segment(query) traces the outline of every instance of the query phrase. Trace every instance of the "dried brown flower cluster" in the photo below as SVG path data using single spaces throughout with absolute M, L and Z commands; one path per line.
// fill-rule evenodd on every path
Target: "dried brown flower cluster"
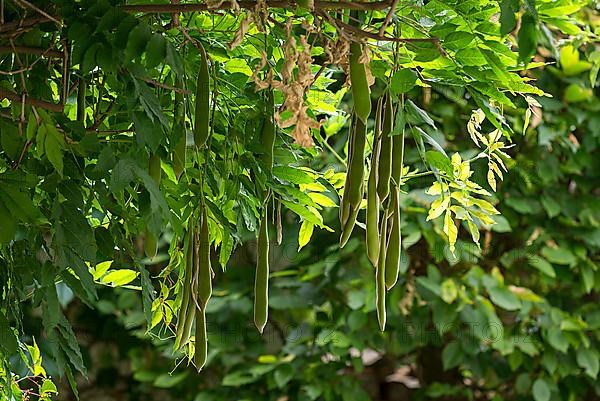
M 308 42 L 305 35 L 300 36 L 298 47 L 295 37 L 291 36 L 291 20 L 286 24 L 287 32 L 287 40 L 284 47 L 284 63 L 279 79 L 275 78 L 272 69 L 268 70 L 263 79 L 258 74 L 267 64 L 265 53 L 261 62 L 257 67 L 253 76 L 258 91 L 270 87 L 282 91 L 285 99 L 280 111 L 274 113 L 277 124 L 282 128 L 293 127 L 292 135 L 296 143 L 302 146 L 309 147 L 313 145 L 310 128 L 318 129 L 321 125 L 316 121 L 307 115 L 308 106 L 304 104 L 304 98 L 314 79 L 311 69 L 312 65 L 311 46 Z M 284 120 L 281 119 L 281 114 L 286 111 L 293 114 Z

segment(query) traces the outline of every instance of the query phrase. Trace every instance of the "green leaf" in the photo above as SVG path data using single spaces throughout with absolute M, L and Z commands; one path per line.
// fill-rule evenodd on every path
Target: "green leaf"
M 593 93 L 592 89 L 583 87 L 574 83 L 567 86 L 563 98 L 566 103 L 577 103 L 587 101 L 593 97 Z
M 565 354 L 569 346 L 568 340 L 559 327 L 554 327 L 554 326 L 547 330 L 546 336 L 548 342 L 553 348 Z
M 449 34 L 444 38 L 443 45 L 446 48 L 457 51 L 464 49 L 475 39 L 474 35 L 468 32 L 459 31 L 457 32 L 453 32 Z
M 518 35 L 519 55 L 519 59 L 526 65 L 527 65 L 536 51 L 537 41 L 537 23 L 533 15 L 527 12 L 521 17 L 521 23 Z
M 500 6 L 501 13 L 500 16 L 501 29 L 500 30 L 501 35 L 507 35 L 515 29 L 517 20 L 515 14 L 518 10 L 520 5 L 518 0 L 502 0 Z
M 529 255 L 528 260 L 530 265 L 549 277 L 555 278 L 556 276 L 555 270 L 551 264 L 543 258 L 537 255 Z
M 464 66 L 481 66 L 486 64 L 486 60 L 480 50 L 474 47 L 470 47 L 461 50 L 456 53 L 455 57 L 458 62 Z
M 286 166 L 273 166 L 273 175 L 278 179 L 284 182 L 286 181 L 291 183 L 298 184 L 312 184 L 315 180 L 312 176 L 305 171 L 294 167 Z
M 458 289 L 453 279 L 447 279 L 442 282 L 441 287 L 441 297 L 443 301 L 449 304 L 453 303 L 458 296 Z
M 429 164 L 433 167 L 437 169 L 446 173 L 449 177 L 453 177 L 453 167 L 451 162 L 449 158 L 445 155 L 437 151 L 426 151 L 426 159 Z
M 506 310 L 511 311 L 517 310 L 521 307 L 521 303 L 517 296 L 511 292 L 508 288 L 501 286 L 496 286 L 488 288 L 488 292 L 493 303 L 502 308 Z
M 568 265 L 572 266 L 576 264 L 577 260 L 574 254 L 569 250 L 561 247 L 557 248 L 545 247 L 541 249 L 541 253 L 549 262 L 562 265 Z
M 597 378 L 600 367 L 599 359 L 597 352 L 593 349 L 589 349 L 582 347 L 580 347 L 577 352 L 577 363 L 581 368 L 585 369 L 585 373 L 593 379 Z
M 18 348 L 18 344 L 17 339 L 14 332 L 9 323 L 8 320 L 2 311 L 0 311 L 0 347 L 5 354 L 11 355 L 15 353 Z
M 463 351 L 459 341 L 453 340 L 446 345 L 442 353 L 442 359 L 444 370 L 452 369 L 452 368 L 456 367 L 463 361 L 465 353 Z
M 391 81 L 390 88 L 393 94 L 397 95 L 406 93 L 410 91 L 415 85 L 417 79 L 417 75 L 412 69 L 403 68 L 396 72 L 392 77 Z
M 551 392 L 549 386 L 545 380 L 539 377 L 534 383 L 532 389 L 533 396 L 535 401 L 550 401 Z
M 44 144 L 46 156 L 51 163 L 62 178 L 63 172 L 63 155 L 65 143 L 63 137 L 54 126 L 50 124 L 46 124 L 46 129 L 47 133 L 45 137 L 45 142 Z
M 405 107 L 408 115 L 417 123 L 424 123 L 434 128 L 435 128 L 435 124 L 433 120 L 426 111 L 418 107 L 412 100 L 408 99 L 405 104 Z
M 166 55 L 166 42 L 164 38 L 161 34 L 153 34 L 152 37 L 148 43 L 146 49 L 146 64 L 148 68 L 153 68 L 157 66 L 162 62 L 164 62 Z

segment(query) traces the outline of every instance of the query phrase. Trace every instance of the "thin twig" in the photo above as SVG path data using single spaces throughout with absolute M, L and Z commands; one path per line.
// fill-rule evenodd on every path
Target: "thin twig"
M 59 51 L 41 48 L 22 46 L 0 46 L 0 53 L 12 53 L 31 54 L 45 56 L 55 58 L 62 58 L 64 57 L 63 53 Z
M 385 19 L 379 31 L 379 36 L 384 36 L 385 32 L 385 31 L 391 20 L 399 0 L 392 0 L 391 2 L 390 9 L 389 9 Z
M 178 93 L 187 94 L 187 95 L 191 94 L 191 91 L 175 87 L 161 82 L 157 80 L 151 78 L 135 76 L 137 78 L 153 86 L 173 91 Z
M 24 103 L 52 111 L 57 112 L 63 112 L 64 104 L 58 104 L 52 103 L 44 100 L 28 97 L 30 96 L 22 96 L 18 94 L 0 87 L 0 99 L 8 99 L 13 102 L 20 103 L 24 102 Z
M 26 0 L 15 0 L 16 3 L 20 5 L 24 8 L 29 8 L 33 10 L 47 18 L 47 19 L 56 23 L 57 25 L 62 26 L 62 22 L 57 19 L 44 11 L 40 9 Z

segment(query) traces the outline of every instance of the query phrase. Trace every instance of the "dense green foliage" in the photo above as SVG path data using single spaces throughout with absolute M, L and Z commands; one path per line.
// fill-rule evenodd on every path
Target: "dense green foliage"
M 4 4 L 0 85 L 0 218 L 0 285 L 0 392 L 18 401 L 27 389 L 47 400 L 55 394 L 57 375 L 65 375 L 73 389 L 125 388 L 131 399 L 366 399 L 504 399 L 567 400 L 599 397 L 600 290 L 600 193 L 600 101 L 593 92 L 600 62 L 595 46 L 598 15 L 582 2 L 533 0 L 399 2 L 388 24 L 387 9 L 350 13 L 327 10 L 318 2 L 286 11 L 281 9 L 173 14 L 140 13 L 109 1 L 61 1 L 50 8 L 17 2 Z M 345 84 L 351 41 L 369 37 L 372 100 L 364 167 L 369 167 L 377 100 L 388 90 L 397 109 L 392 139 L 405 138 L 400 199 L 402 246 L 399 281 L 387 294 L 387 328 L 381 333 L 375 312 L 375 274 L 366 252 L 363 209 L 346 247 L 339 249 L 338 199 L 344 188 L 346 146 L 353 105 L 364 111 L 370 105 Z M 175 329 L 183 295 L 189 229 L 203 213 L 209 229 L 215 275 L 211 300 L 205 303 L 209 356 L 202 374 L 186 364 L 194 352 L 194 341 L 172 354 Z M 261 222 L 271 226 L 269 320 L 261 337 L 252 324 L 254 265 L 262 247 L 254 246 Z M 275 148 L 270 155 L 264 128 L 275 121 Z M 115 372 L 126 358 L 132 372 Z M 89 368 L 90 384 L 77 380 Z M 123 388 L 113 386 L 114 380 L 128 380 Z

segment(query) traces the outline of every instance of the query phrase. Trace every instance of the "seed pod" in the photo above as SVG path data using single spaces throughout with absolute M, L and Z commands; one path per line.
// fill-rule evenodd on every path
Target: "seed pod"
M 360 43 L 356 42 L 352 42 L 350 46 L 349 69 L 355 113 L 365 126 L 371 111 L 371 107 L 370 90 L 367 78 L 365 65 L 360 62 L 362 55 L 362 47 Z
M 175 144 L 172 157 L 173 167 L 174 172 L 178 180 L 181 176 L 185 168 L 187 144 L 186 143 L 185 120 L 185 115 L 183 94 L 179 92 L 175 92 L 174 117 L 174 121 L 172 131 L 172 137 Z
M 399 195 L 399 191 L 396 189 L 392 189 L 391 200 L 391 214 L 390 218 L 391 222 L 391 226 L 387 246 L 385 268 L 385 285 L 388 290 L 392 288 L 397 281 L 400 267 L 401 245 L 401 231 L 400 218 Z
M 209 134 L 209 121 L 210 117 L 209 102 L 210 93 L 209 82 L 210 84 L 207 57 L 206 52 L 200 44 L 200 64 L 197 82 L 195 106 L 194 140 L 197 147 L 202 147 L 206 144 Z
M 144 249 L 145 256 L 151 259 L 153 259 L 157 254 L 158 246 L 158 242 L 156 236 L 149 230 L 147 229 L 145 230 Z
M 342 199 L 341 212 L 342 234 L 340 241 L 340 247 L 344 246 L 349 238 L 355 224 L 357 215 L 363 198 L 364 190 L 364 151 L 366 139 L 366 125 L 358 118 L 354 118 L 353 130 L 351 136 L 351 140 L 350 153 L 343 198 Z
M 194 257 L 193 232 L 193 227 L 187 232 L 186 246 L 185 269 L 183 279 L 182 296 L 182 300 L 178 315 L 174 348 L 175 351 L 187 343 L 190 335 L 191 327 L 194 317 L 195 305 L 192 298 L 192 287 L 194 271 L 193 268 Z
M 275 137 L 275 128 L 273 119 L 274 103 L 273 95 L 272 91 L 268 91 L 267 100 L 267 107 L 262 133 L 262 142 L 261 144 L 263 148 L 262 160 L 265 167 L 271 173 L 273 165 L 273 156 Z
M 386 319 L 386 307 L 385 303 L 386 293 L 385 280 L 386 258 L 387 227 L 388 223 L 387 216 L 384 216 L 384 220 L 382 223 L 380 238 L 380 246 L 378 262 L 375 276 L 376 280 L 376 307 L 379 326 L 381 331 L 385 331 Z
M 366 225 L 366 235 L 367 253 L 370 260 L 374 267 L 377 266 L 379 251 L 379 217 L 380 201 L 377 192 L 377 178 L 380 140 L 379 133 L 382 101 L 380 100 L 377 105 L 375 128 L 373 139 L 373 146 L 372 150 L 370 171 L 367 186 L 367 202 Z
M 199 308 L 196 309 L 195 351 L 194 362 L 199 372 L 206 363 L 207 355 L 207 345 L 206 318 L 205 314 L 206 306 L 212 294 L 212 271 L 210 263 L 210 240 L 208 226 L 208 216 L 205 206 L 202 209 L 202 218 L 199 238 L 195 245 L 196 254 L 195 258 L 196 268 L 198 273 L 197 280 L 197 299 Z
M 157 185 L 160 185 L 162 171 L 161 170 L 161 161 L 160 157 L 156 154 L 154 154 L 150 156 L 149 161 L 149 165 L 148 169 L 150 177 L 154 180 Z
M 392 118 L 393 110 L 390 96 L 386 94 L 384 103 L 385 103 L 382 119 L 381 146 L 379 158 L 379 167 L 378 174 L 377 191 L 382 202 L 388 197 L 390 189 L 391 174 L 392 168 L 392 138 L 390 135 L 392 131 Z
M 259 234 L 257 244 L 257 258 L 254 293 L 254 323 L 261 334 L 266 324 L 268 317 L 268 291 L 269 269 L 269 249 L 268 226 L 268 215 L 265 208 L 259 230 Z
M 202 219 L 199 237 L 198 252 L 197 263 L 198 261 L 198 301 L 201 309 L 205 309 L 206 306 L 212 294 L 212 273 L 210 257 L 210 240 L 208 226 L 208 218 L 206 208 L 202 207 Z
M 393 146 L 392 147 L 392 180 L 395 185 L 399 187 L 402 175 L 403 162 L 404 150 L 404 127 L 402 127 L 399 134 L 392 137 Z M 397 113 L 402 113 L 402 109 L 398 109 Z
M 195 345 L 194 363 L 199 373 L 205 365 L 207 359 L 208 343 L 206 327 L 206 320 L 205 311 L 202 309 L 197 309 L 196 314 Z
M 348 219 L 342 228 L 339 245 L 342 249 L 346 244 L 353 230 L 360 207 L 351 205 L 350 208 L 349 215 Z

